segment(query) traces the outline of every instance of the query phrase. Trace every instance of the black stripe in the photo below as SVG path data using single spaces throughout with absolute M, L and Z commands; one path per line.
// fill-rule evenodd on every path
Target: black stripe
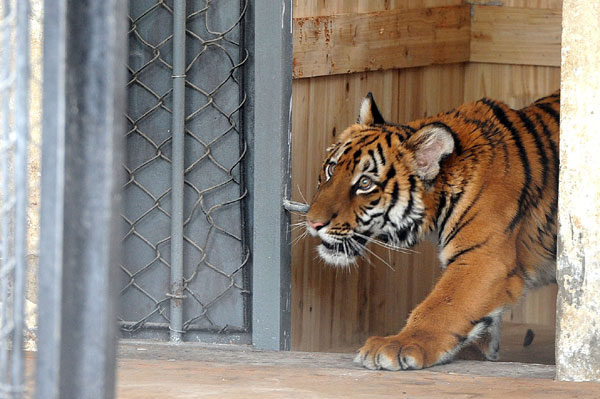
M 390 147 L 391 149 L 392 145 L 391 141 L 392 133 L 388 131 L 387 131 L 385 133 L 385 137 L 386 143 L 389 149 Z
M 379 155 L 381 159 L 382 165 L 385 165 L 386 163 L 386 159 L 384 155 L 383 150 L 380 143 L 377 143 L 377 150 Z
M 394 182 L 394 183 L 391 195 L 391 200 L 390 205 L 388 209 L 388 213 L 391 208 L 393 208 L 397 201 L 399 192 L 399 187 L 397 182 Z
M 364 145 L 365 147 L 368 146 L 378 140 L 378 136 L 376 134 L 373 139 L 370 141 L 365 143 Z
M 359 214 L 355 211 L 353 211 L 353 212 L 355 216 L 355 222 L 356 224 L 361 225 L 362 223 L 362 219 L 361 219 Z
M 553 183 L 554 185 L 552 193 L 553 197 L 550 205 L 551 209 L 550 213 L 546 215 L 545 231 L 552 231 L 552 228 L 555 222 L 555 217 L 557 213 L 558 201 L 558 185 L 559 163 L 559 151 L 552 137 L 552 134 L 539 115 L 536 115 L 538 123 L 539 123 L 549 143 L 550 149 L 552 153 L 553 161 L 552 165 L 554 169 Z M 554 253 L 556 250 L 554 244 Z
M 446 205 L 446 193 L 444 192 L 442 192 L 440 196 L 439 204 L 437 209 L 435 218 L 434 222 L 437 226 L 437 222 L 440 216 L 443 209 Z
M 522 277 L 524 279 L 526 278 L 527 274 L 525 267 L 519 262 L 517 262 L 517 263 L 513 269 L 507 274 L 507 278 L 509 278 L 518 275 Z
M 479 201 L 486 186 L 483 184 L 473 200 L 469 205 L 463 212 L 457 221 L 451 229 L 449 235 L 445 239 L 442 246 L 444 247 L 457 235 L 459 231 L 467 225 L 474 219 L 476 215 L 475 215 L 463 223 L 463 219 L 465 218 L 467 214 L 478 201 Z
M 372 160 L 374 167 L 374 173 L 377 174 L 379 173 L 379 167 L 375 157 L 374 152 L 371 148 L 370 150 L 369 148 L 368 153 Z
M 537 199 L 531 201 L 535 202 L 534 203 L 541 199 L 544 187 L 546 186 L 548 177 L 547 175 L 549 163 L 544 147 L 544 145 L 538 133 L 535 125 L 523 111 L 518 111 L 518 115 L 519 115 L 523 123 L 528 132 L 533 136 L 537 150 L 540 160 L 542 172 L 542 185 L 537 187 Z
M 488 239 L 487 239 L 482 242 L 469 247 L 461 250 L 458 252 L 447 261 L 446 266 L 447 267 L 454 262 L 461 256 L 469 252 L 479 248 L 481 247 L 487 243 Z
M 410 186 L 409 193 L 409 200 L 407 206 L 404 211 L 402 217 L 403 220 L 407 215 L 409 215 L 414 205 L 413 192 L 416 186 L 416 180 L 414 176 L 410 174 L 409 179 Z
M 395 180 L 393 187 L 391 195 L 391 200 L 387 210 L 385 214 L 384 215 L 384 220 L 386 221 L 390 221 L 389 216 L 389 212 L 392 210 L 396 203 L 398 198 L 399 190 L 398 182 L 396 181 Z
M 534 104 L 535 106 L 551 116 L 554 120 L 557 125 L 560 125 L 560 119 L 559 112 L 558 112 L 552 107 L 551 103 L 541 103 L 537 104 Z
M 518 202 L 518 208 L 516 213 L 506 230 L 506 232 L 512 232 L 524 214 L 524 210 L 528 199 L 528 193 L 531 182 L 531 169 L 526 151 L 524 147 L 519 133 L 507 117 L 501 107 L 491 100 L 485 98 L 482 101 L 491 108 L 498 121 L 508 129 L 517 148 L 523 168 L 525 179 Z
M 454 208 L 456 204 L 462 196 L 462 192 L 457 193 L 459 194 L 452 194 L 450 198 L 450 204 L 449 202 L 448 208 L 441 223 L 438 227 L 439 234 L 441 235 L 445 229 L 445 226 L 449 218 L 453 212 Z
M 485 316 L 478 320 L 472 321 L 471 320 L 472 325 L 476 326 L 478 324 L 483 323 L 487 329 L 493 322 L 493 318 L 489 316 Z
M 394 166 L 392 165 L 391 164 L 386 174 L 386 180 L 388 180 L 396 176 L 396 170 Z
M 404 126 L 400 126 L 405 130 L 408 130 L 411 134 L 416 132 L 417 130 L 417 129 L 412 127 L 408 125 L 402 125 Z
M 454 225 L 459 227 L 457 227 L 452 229 L 448 237 L 444 240 L 442 244 L 441 243 L 442 248 L 445 248 L 456 236 L 462 229 L 470 224 L 478 215 L 478 213 L 475 213 L 474 215 L 459 225 L 457 224 Z
M 560 91 L 558 91 L 551 94 L 540 98 L 533 102 L 536 103 L 545 102 L 545 100 L 557 98 L 560 98 Z

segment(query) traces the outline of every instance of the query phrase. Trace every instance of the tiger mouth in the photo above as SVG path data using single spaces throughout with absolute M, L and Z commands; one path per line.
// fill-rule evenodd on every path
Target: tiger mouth
M 331 265 L 344 267 L 356 263 L 356 258 L 361 256 L 364 248 L 365 241 L 364 239 L 351 238 L 338 241 L 330 242 L 322 240 L 320 245 L 316 248 L 321 258 L 327 263 Z

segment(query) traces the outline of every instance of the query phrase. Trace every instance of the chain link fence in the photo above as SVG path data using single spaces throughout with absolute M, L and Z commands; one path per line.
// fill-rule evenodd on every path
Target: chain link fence
M 169 306 L 172 296 L 170 276 L 172 266 L 170 251 L 173 234 L 171 230 L 171 209 L 174 196 L 183 196 L 183 293 L 182 298 L 183 324 L 180 332 L 187 341 L 250 343 L 249 252 L 246 241 L 244 201 L 247 195 L 244 170 L 244 158 L 247 151 L 242 112 L 246 99 L 243 81 L 243 69 L 249 54 L 244 46 L 243 24 L 248 5 L 248 0 L 205 0 L 187 1 L 185 40 L 185 109 L 184 184 L 182 193 L 173 193 L 171 181 L 173 159 L 171 126 L 173 115 L 173 1 L 140 0 L 130 3 L 128 108 L 127 157 L 124 167 L 126 182 L 123 189 L 125 206 L 122 216 L 125 226 L 123 262 L 120 266 L 122 283 L 119 321 L 124 337 L 166 339 L 172 327 Z

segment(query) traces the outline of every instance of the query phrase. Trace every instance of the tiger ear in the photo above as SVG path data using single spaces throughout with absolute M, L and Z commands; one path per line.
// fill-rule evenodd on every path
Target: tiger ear
M 378 109 L 376 105 L 371 92 L 369 92 L 362 102 L 360 108 L 358 122 L 365 125 L 385 124 L 385 121 Z
M 432 124 L 423 127 L 408 138 L 405 146 L 414 152 L 415 170 L 421 179 L 425 181 L 431 181 L 438 175 L 440 167 L 440 163 L 444 157 L 452 153 L 454 149 L 454 140 L 451 131 L 447 126 L 440 124 Z

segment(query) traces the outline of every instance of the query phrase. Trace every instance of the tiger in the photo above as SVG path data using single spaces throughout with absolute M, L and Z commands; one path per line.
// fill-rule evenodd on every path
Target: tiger
M 409 248 L 437 231 L 438 255 L 443 272 L 430 294 L 411 312 L 403 329 L 395 335 L 368 338 L 356 355 L 355 362 L 369 369 L 401 370 L 420 369 L 452 361 L 463 347 L 477 345 L 487 360 L 499 359 L 501 314 L 529 290 L 556 281 L 557 203 L 559 157 L 560 89 L 520 110 L 512 109 L 503 102 L 485 98 L 459 106 L 453 110 L 403 124 L 385 122 L 370 92 L 361 102 L 358 120 L 343 131 L 335 144 L 327 149 L 327 155 L 319 172 L 317 188 L 305 218 L 306 231 L 321 240 L 316 249 L 323 261 L 336 267 L 350 267 L 363 254 L 368 243 L 375 242 L 398 249 Z

